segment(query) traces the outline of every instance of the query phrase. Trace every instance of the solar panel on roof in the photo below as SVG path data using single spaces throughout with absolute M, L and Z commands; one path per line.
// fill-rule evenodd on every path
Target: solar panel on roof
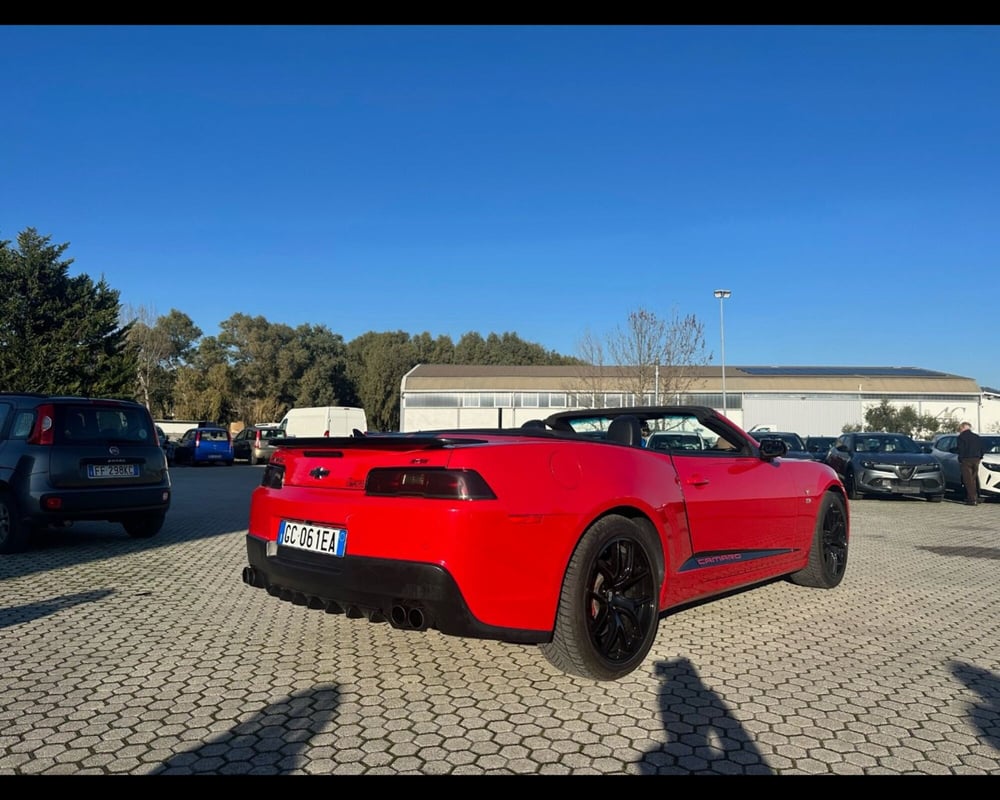
M 848 376 L 855 375 L 873 377 L 947 377 L 946 373 L 921 368 L 909 367 L 844 367 L 748 366 L 734 367 L 749 375 L 770 376 L 801 376 L 805 375 L 820 376 Z

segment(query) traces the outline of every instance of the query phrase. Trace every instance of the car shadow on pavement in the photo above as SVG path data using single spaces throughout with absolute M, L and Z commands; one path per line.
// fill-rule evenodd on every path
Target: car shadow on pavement
M 681 658 L 655 663 L 654 670 L 661 683 L 658 692 L 660 714 L 668 742 L 646 752 L 636 766 L 641 774 L 775 774 L 739 721 L 732 716 L 724 700 L 702 682 L 693 664 L 688 659 Z
M 238 724 L 229 731 L 189 750 L 172 756 L 149 774 L 162 775 L 193 775 L 197 774 L 228 775 L 276 775 L 301 771 L 303 755 L 313 736 L 329 732 L 329 724 L 339 703 L 339 689 L 331 686 L 310 689 L 288 695 L 286 699 L 271 704 L 249 719 Z M 331 763 L 316 767 L 319 772 L 331 772 Z
M 950 662 L 949 667 L 953 675 L 971 690 L 975 692 L 982 698 L 982 702 L 972 706 L 969 710 L 970 719 L 979 731 L 984 740 L 994 748 L 1000 750 L 1000 676 L 988 670 L 962 662 Z

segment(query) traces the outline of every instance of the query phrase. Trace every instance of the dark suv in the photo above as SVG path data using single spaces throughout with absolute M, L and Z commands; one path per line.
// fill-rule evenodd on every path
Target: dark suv
M 138 539 L 153 536 L 161 529 L 171 502 L 171 484 L 166 457 L 148 409 L 134 401 L 0 392 L 0 553 L 18 552 L 26 548 L 32 533 L 50 526 L 68 526 L 74 521 L 108 521 L 122 524 L 127 534 Z
M 941 502 L 944 496 L 946 486 L 941 464 L 934 456 L 923 452 L 910 437 L 897 433 L 873 432 L 851 432 L 839 436 L 827 453 L 825 462 L 836 471 L 850 500 L 855 500 L 867 495 L 913 496 L 922 497 L 931 502 Z

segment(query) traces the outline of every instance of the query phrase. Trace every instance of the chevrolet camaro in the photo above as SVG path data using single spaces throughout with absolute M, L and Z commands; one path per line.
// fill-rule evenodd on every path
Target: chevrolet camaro
M 413 631 L 436 630 L 444 634 L 537 645 L 546 659 L 561 671 L 594 680 L 616 680 L 639 668 L 650 651 L 661 619 L 678 607 L 779 578 L 804 587 L 834 589 L 846 573 L 849 538 L 849 509 L 842 483 L 830 466 L 810 460 L 785 458 L 786 445 L 778 439 L 756 440 L 712 408 L 693 406 L 654 406 L 561 412 L 515 429 L 458 429 L 384 435 L 280 440 L 251 498 L 243 582 L 284 602 Z M 659 433 L 696 434 L 676 437 L 678 448 L 645 448 L 644 440 Z M 687 449 L 694 438 L 701 449 Z

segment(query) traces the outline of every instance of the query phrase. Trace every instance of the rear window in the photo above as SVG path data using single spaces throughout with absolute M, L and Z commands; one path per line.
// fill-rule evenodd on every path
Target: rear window
M 259 434 L 261 439 L 279 438 L 284 435 L 284 431 L 278 427 L 274 429 L 264 429 L 260 430 Z
M 229 440 L 229 435 L 227 431 L 219 429 L 213 429 L 203 428 L 198 431 L 201 441 L 221 441 L 225 442 Z
M 76 442 L 114 441 L 127 443 L 148 444 L 156 441 L 154 429 L 148 414 L 142 408 L 103 406 L 88 404 L 57 404 L 55 410 L 54 443 L 59 444 L 68 444 Z

